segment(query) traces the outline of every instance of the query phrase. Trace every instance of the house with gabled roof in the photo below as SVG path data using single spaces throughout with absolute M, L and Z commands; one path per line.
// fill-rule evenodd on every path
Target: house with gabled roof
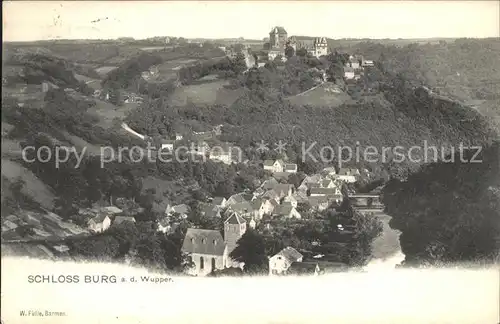
M 172 206 L 168 205 L 165 211 L 165 214 L 170 215 L 178 214 L 183 218 L 187 218 L 190 211 L 190 207 L 188 205 L 184 204 L 180 204 L 178 205 Z
M 184 239 L 181 251 L 187 254 L 189 259 L 195 265 L 191 268 L 187 270 L 189 274 L 199 276 L 204 276 L 215 270 L 225 269 L 225 257 L 227 253 L 227 247 L 221 234 L 219 231 L 215 230 L 188 228 Z
M 240 216 L 246 218 L 250 218 L 255 216 L 255 212 L 251 202 L 247 201 L 242 202 L 229 205 L 227 209 L 226 208 L 226 213 L 236 213 Z
M 263 164 L 263 166 L 264 170 L 269 171 L 275 173 L 275 172 L 278 173 L 283 172 L 285 167 L 285 163 L 280 159 L 276 159 L 278 160 L 265 160 Z
M 209 155 L 209 159 L 227 164 L 229 165 L 233 163 L 237 163 L 242 161 L 242 149 L 236 146 L 232 146 L 227 143 L 220 144 L 222 145 L 215 146 L 210 149 Z
M 291 247 L 286 247 L 275 255 L 269 258 L 269 275 L 281 275 L 285 274 L 291 265 L 295 262 L 302 262 L 304 256 L 295 249 Z
M 296 208 L 298 204 L 298 201 L 296 197 L 292 195 L 293 196 L 288 196 L 284 198 L 283 202 L 286 203 L 291 203 L 289 204 Z
M 255 213 L 255 217 L 259 220 L 265 215 L 270 215 L 274 209 L 276 205 L 271 202 L 271 199 L 261 198 L 257 198 L 251 202 L 253 209 Z
M 226 207 L 239 203 L 247 202 L 251 200 L 253 197 L 253 195 L 242 192 L 242 193 L 235 194 L 228 198 L 226 203 Z
M 294 207 L 290 204 L 284 204 L 277 206 L 273 211 L 273 216 L 279 217 L 290 218 L 301 219 L 301 214 L 297 211 L 295 207 Z
M 357 181 L 357 177 L 361 175 L 358 169 L 354 168 L 340 168 L 340 169 L 336 177 L 338 179 L 345 182 L 349 183 L 353 183 Z
M 95 233 L 100 233 L 105 231 L 109 228 L 111 224 L 111 220 L 109 216 L 103 213 L 100 214 L 88 220 L 87 224 L 89 229 L 90 230 Z
M 225 207 L 227 202 L 226 198 L 222 197 L 214 197 L 212 200 L 212 204 L 217 206 L 221 208 L 223 208 Z
M 221 207 L 218 206 L 212 203 L 210 204 L 202 204 L 200 210 L 201 215 L 211 218 L 221 218 Z

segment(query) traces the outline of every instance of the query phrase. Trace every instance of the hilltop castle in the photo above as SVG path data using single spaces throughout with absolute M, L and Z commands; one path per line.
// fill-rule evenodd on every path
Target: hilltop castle
M 285 56 L 285 50 L 287 46 L 291 46 L 296 51 L 300 49 L 306 49 L 308 54 L 317 57 L 323 56 L 328 54 L 328 45 L 325 37 L 317 37 L 313 39 L 306 37 L 293 36 L 289 37 L 284 27 L 276 26 L 269 32 L 269 43 L 266 44 L 269 50 L 268 55 L 268 60 L 274 60 L 278 55 Z

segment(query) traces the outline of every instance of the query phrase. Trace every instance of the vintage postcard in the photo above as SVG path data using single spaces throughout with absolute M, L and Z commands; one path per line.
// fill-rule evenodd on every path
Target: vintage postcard
M 499 1 L 88 1 L 8 1 L 3 3 L 1 215 L 1 324 L 131 323 L 374 324 L 496 324 L 500 322 L 500 9 Z

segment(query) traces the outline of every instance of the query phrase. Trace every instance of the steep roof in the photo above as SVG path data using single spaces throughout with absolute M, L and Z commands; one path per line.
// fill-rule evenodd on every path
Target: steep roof
M 174 206 L 171 208 L 171 212 L 173 212 L 181 214 L 185 214 L 189 213 L 190 209 L 186 204 L 182 204 Z
M 220 232 L 216 230 L 196 229 L 192 228 L 188 228 L 183 244 L 182 249 L 183 253 L 190 253 L 205 254 L 222 256 L 224 254 L 225 246 L 223 238 Z
M 273 33 L 283 34 L 287 34 L 286 29 L 285 31 L 284 27 L 280 26 L 275 26 L 270 32 L 269 34 L 275 34 Z
M 222 205 L 223 201 L 224 203 L 226 199 L 223 197 L 214 197 L 212 201 L 212 204 L 217 205 Z
M 289 215 L 292 211 L 295 208 L 290 204 L 286 204 L 284 205 L 280 205 L 274 210 L 274 214 L 279 215 Z
M 264 166 L 273 166 L 275 162 L 274 160 L 265 160 L 263 163 Z
M 89 223 L 91 220 L 94 221 L 96 224 L 104 222 L 105 218 L 109 218 L 108 215 L 102 213 L 98 215 L 90 219 L 89 218 Z
M 303 257 L 304 256 L 295 249 L 291 247 L 287 247 L 285 248 L 276 254 L 285 258 L 291 263 L 298 261 L 299 259 Z
M 247 222 L 240 216 L 236 213 L 233 213 L 225 222 L 225 223 L 232 224 L 243 224 Z
M 247 201 L 242 201 L 244 202 L 234 204 L 229 207 L 232 211 L 240 213 L 245 213 L 253 211 L 253 208 L 251 203 Z

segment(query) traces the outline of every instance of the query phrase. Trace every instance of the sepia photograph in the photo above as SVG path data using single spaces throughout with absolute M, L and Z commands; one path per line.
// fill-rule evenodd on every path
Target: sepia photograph
M 500 1 L 343 1 L 3 1 L 1 181 L 1 324 L 128 323 L 337 324 L 500 324 Z

